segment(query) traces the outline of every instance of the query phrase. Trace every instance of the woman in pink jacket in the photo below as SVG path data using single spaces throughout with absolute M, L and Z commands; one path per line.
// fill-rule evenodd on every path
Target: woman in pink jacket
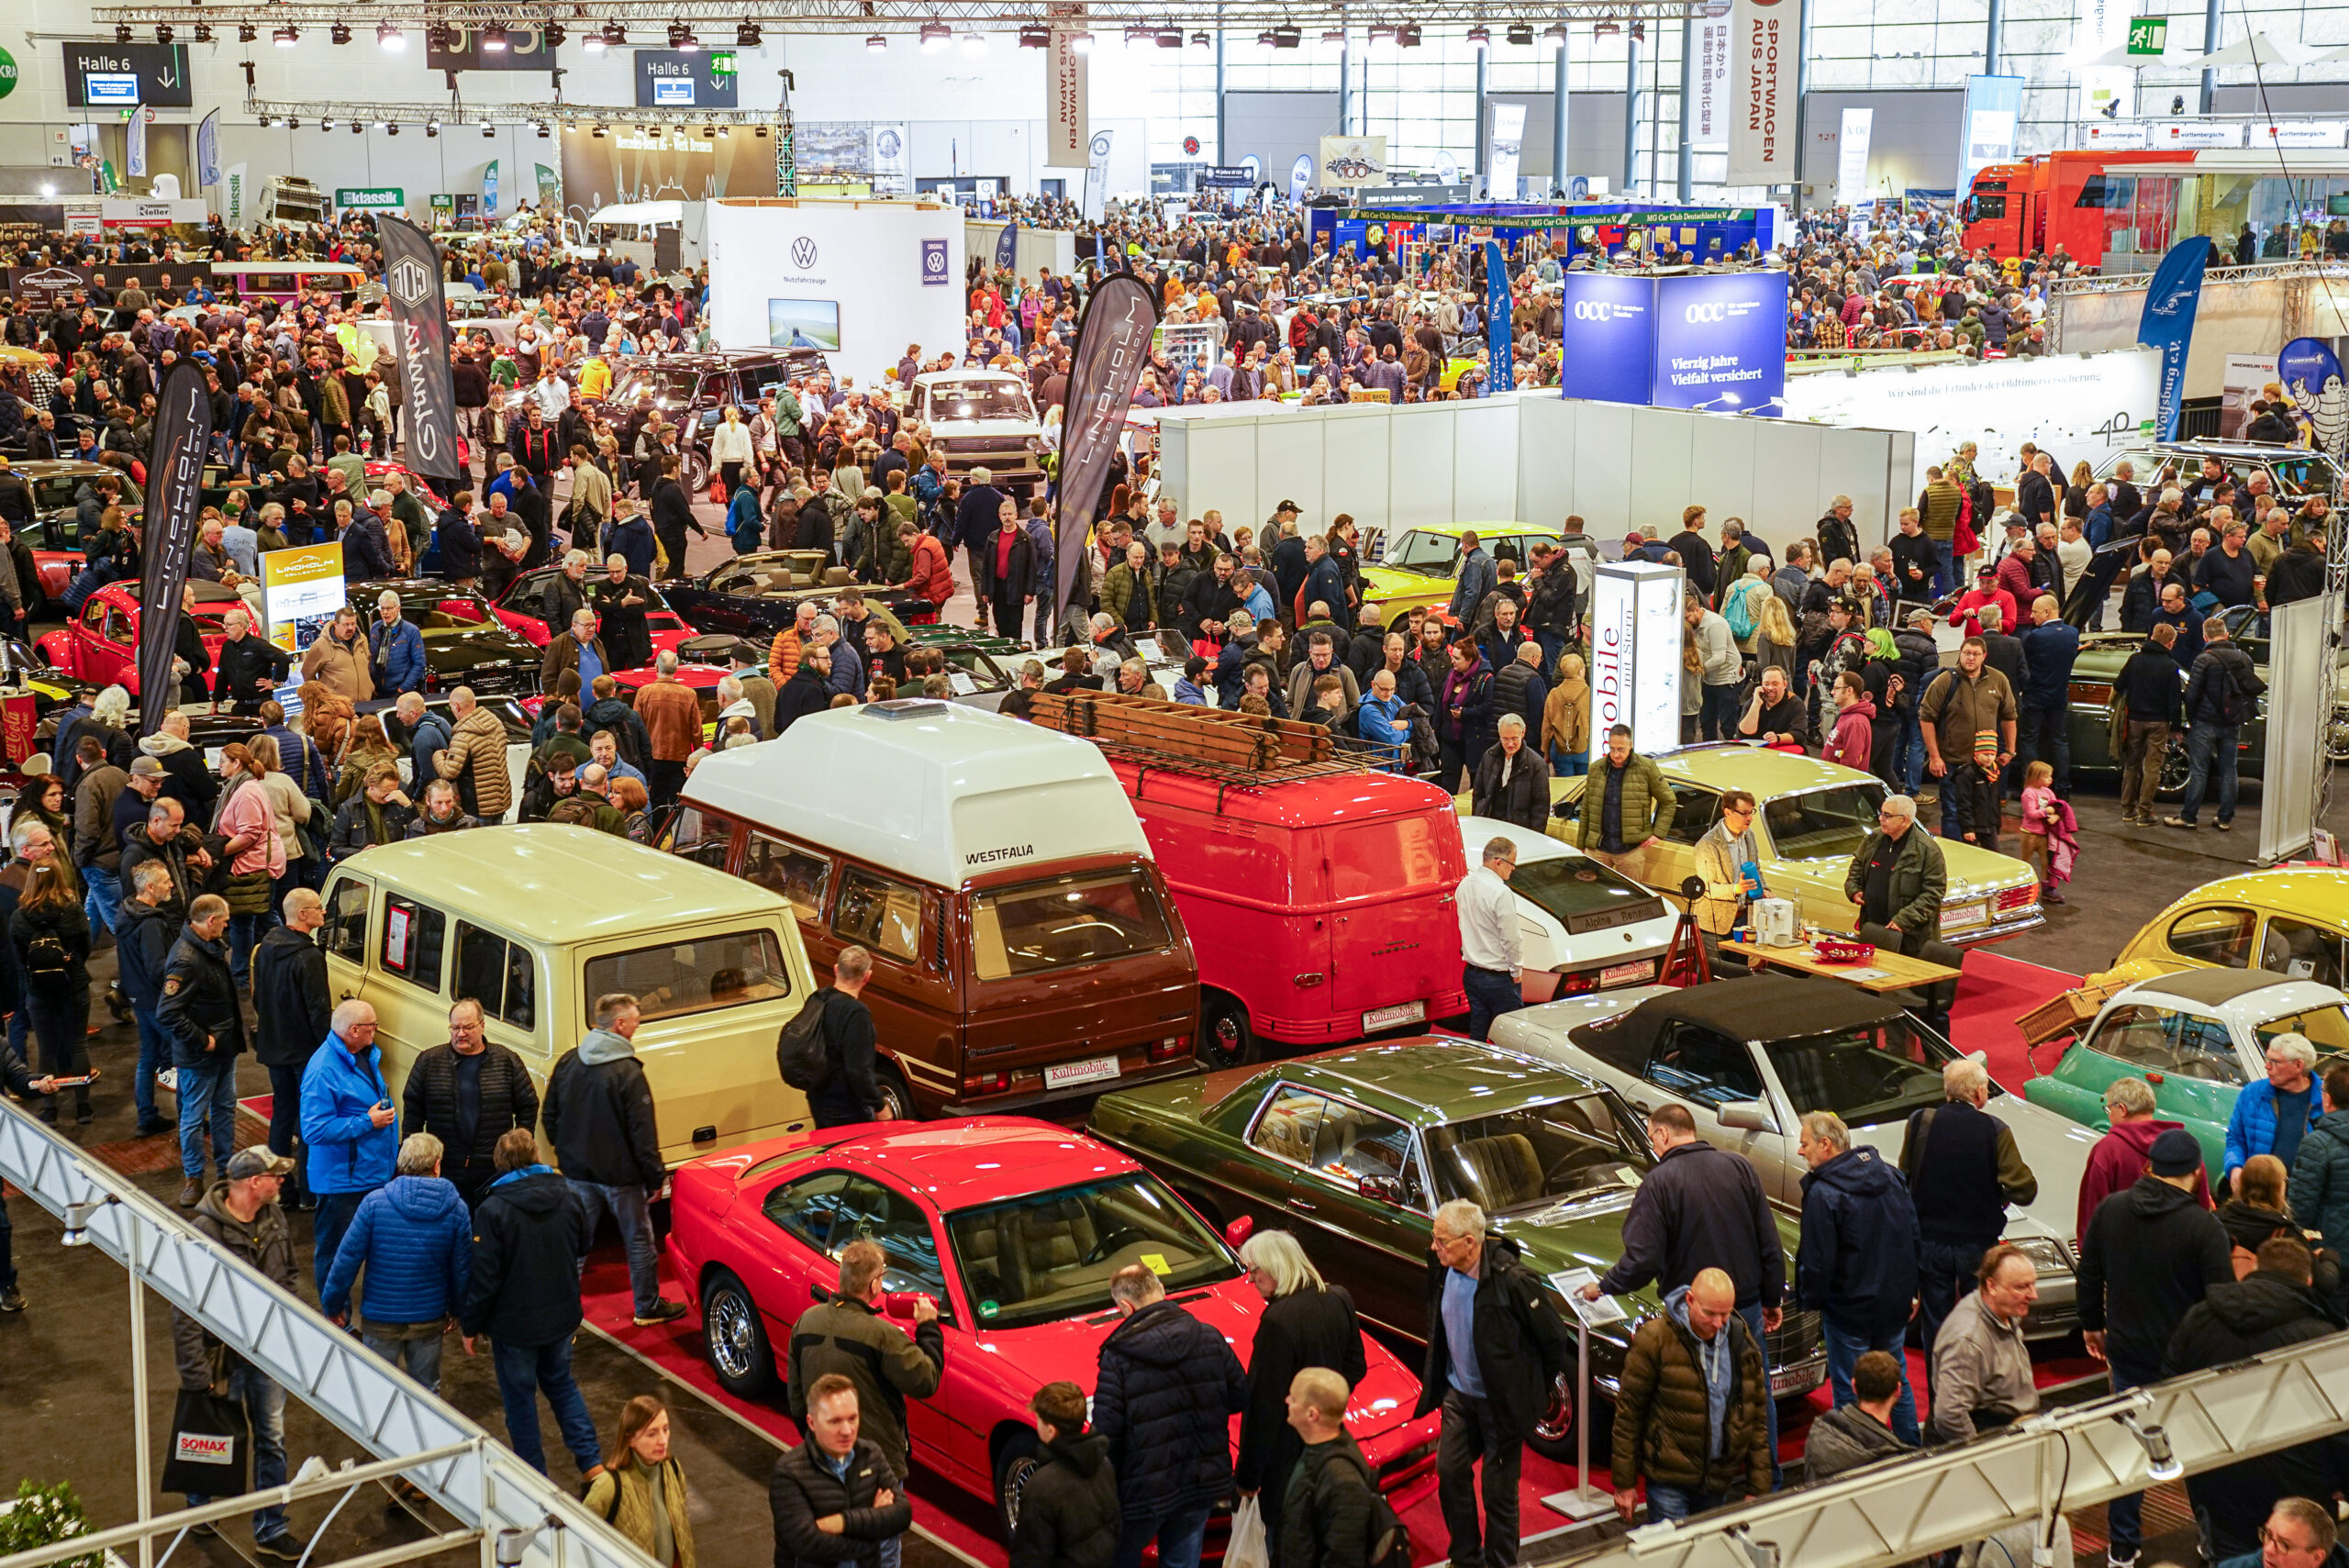
M 242 742 L 225 747 L 220 766 L 223 787 L 213 830 L 224 839 L 230 873 L 221 892 L 229 904 L 232 917 L 228 939 L 232 976 L 240 990 L 248 986 L 250 954 L 270 910 L 273 889 L 287 870 L 287 854 L 277 828 L 275 806 L 266 784 L 267 762 L 252 755 Z

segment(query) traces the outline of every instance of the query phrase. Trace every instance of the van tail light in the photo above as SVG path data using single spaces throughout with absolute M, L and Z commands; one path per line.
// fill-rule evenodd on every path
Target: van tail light
M 2039 889 L 2034 882 L 2002 890 L 1996 895 L 1995 907 L 2001 912 L 2014 911 L 2035 905 L 2039 900 Z
M 965 1097 L 1000 1094 L 1009 1091 L 1013 1075 L 1008 1071 L 985 1073 L 967 1074 L 963 1080 L 963 1090 Z
M 1596 989 L 1598 982 L 1597 973 L 1592 971 L 1584 971 L 1560 974 L 1556 995 L 1560 997 L 1587 993 Z
M 1152 1043 L 1147 1050 L 1147 1059 L 1152 1062 L 1161 1062 L 1179 1058 L 1191 1049 L 1191 1040 L 1187 1037 L 1177 1036 L 1166 1038 Z

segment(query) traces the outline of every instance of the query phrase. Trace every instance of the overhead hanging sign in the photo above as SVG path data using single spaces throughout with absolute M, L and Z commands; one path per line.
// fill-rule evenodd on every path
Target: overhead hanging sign
M 1051 22 L 1046 64 L 1047 125 L 1046 167 L 1078 168 L 1087 166 L 1090 139 L 1088 54 L 1082 42 L 1085 28 L 1085 7 L 1075 5 L 1056 5 L 1047 8 Z
M 1690 124 L 1691 146 L 1702 150 L 1719 150 L 1728 145 L 1731 91 L 1731 70 L 1732 23 L 1729 17 L 1706 17 L 1696 21 L 1693 46 L 1696 55 Z
M 181 45 L 67 42 L 62 47 L 68 105 L 76 107 L 128 107 L 139 105 L 168 107 L 191 107 L 194 102 L 185 46 Z
M 734 58 L 731 54 L 691 52 L 665 50 L 636 49 L 636 105 L 644 107 L 687 107 L 732 109 L 738 107 L 738 76 L 732 69 Z
M 1731 11 L 1731 89 L 1727 183 L 1733 186 L 1787 184 L 1795 182 L 1795 106 L 1793 76 L 1798 49 L 1799 0 L 1734 0 Z
M 334 205 L 340 209 L 350 211 L 404 211 L 406 206 L 404 189 L 399 187 L 373 187 L 365 188 L 340 187 L 335 191 Z
M 1319 186 L 1324 189 L 1384 184 L 1387 183 L 1387 137 L 1341 137 L 1325 136 L 1319 139 Z

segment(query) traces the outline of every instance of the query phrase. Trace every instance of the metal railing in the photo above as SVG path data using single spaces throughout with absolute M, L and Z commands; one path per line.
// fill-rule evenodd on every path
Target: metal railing
M 91 1245 L 127 1266 L 130 1290 L 130 1345 L 138 1517 L 135 1523 L 0 1561 L 0 1568 L 35 1568 L 106 1546 L 137 1544 L 140 1568 L 155 1568 L 154 1542 L 194 1523 L 246 1513 L 257 1506 L 340 1490 L 348 1497 L 379 1476 L 404 1474 L 463 1527 L 442 1537 L 343 1560 L 358 1568 L 406 1561 L 431 1551 L 477 1542 L 484 1568 L 655 1568 L 649 1557 L 486 1432 L 321 1316 L 317 1309 L 265 1277 L 118 1173 L 61 1138 L 14 1104 L 0 1099 L 0 1175 L 64 1224 L 66 1246 Z M 155 1516 L 148 1396 L 145 1293 L 158 1294 L 377 1458 L 377 1462 L 337 1473 L 312 1458 L 284 1488 Z

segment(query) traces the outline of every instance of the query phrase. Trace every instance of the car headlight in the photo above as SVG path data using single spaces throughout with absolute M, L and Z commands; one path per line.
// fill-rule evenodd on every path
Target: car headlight
M 2041 1274 L 2072 1272 L 2073 1264 L 2069 1251 L 2061 1241 L 2052 1238 L 2027 1238 L 2014 1240 L 2011 1244 L 2032 1262 L 2036 1272 Z

